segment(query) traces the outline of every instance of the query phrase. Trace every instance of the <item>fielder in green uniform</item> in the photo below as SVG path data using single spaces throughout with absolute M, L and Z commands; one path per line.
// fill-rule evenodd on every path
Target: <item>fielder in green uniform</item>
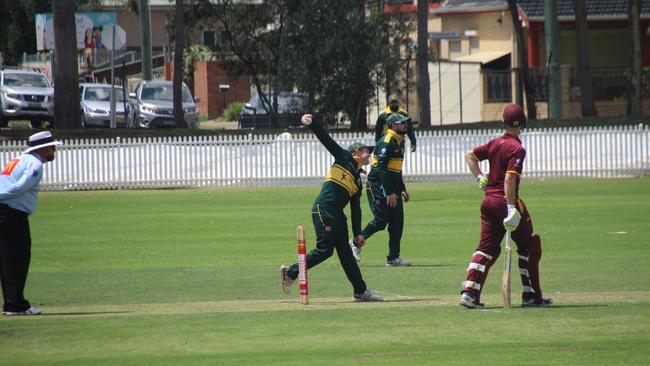
M 372 166 L 366 189 L 369 204 L 374 217 L 360 233 L 366 240 L 375 233 L 382 230 L 388 226 L 389 238 L 389 250 L 386 263 L 387 266 L 410 266 L 411 262 L 400 257 L 400 245 L 404 223 L 403 202 L 408 202 L 410 198 L 409 194 L 406 190 L 402 177 L 402 167 L 404 159 L 404 140 L 410 118 L 397 113 L 388 118 L 387 123 L 390 129 L 376 144 L 372 158 Z M 360 248 L 365 244 L 355 240 L 350 240 L 349 244 L 357 261 L 360 261 Z
M 389 97 L 388 103 L 389 103 L 385 110 L 378 116 L 375 126 L 375 141 L 379 141 L 389 130 L 387 123 L 388 118 L 393 114 L 397 113 L 409 118 L 407 111 L 401 108 L 399 98 L 394 94 Z M 417 143 L 415 134 L 410 118 L 407 125 L 407 134 L 409 138 L 411 146 L 411 152 L 415 152 Z
M 368 164 L 370 154 L 373 148 L 358 142 L 351 144 L 346 150 L 339 146 L 318 122 L 313 122 L 310 114 L 302 115 L 301 122 L 311 128 L 317 137 L 335 159 L 334 163 L 331 167 L 320 192 L 313 205 L 311 214 L 316 234 L 316 248 L 307 254 L 306 259 L 307 268 L 312 268 L 330 257 L 335 249 L 345 273 L 353 287 L 354 295 L 353 300 L 357 302 L 384 301 L 382 297 L 376 295 L 366 286 L 357 263 L 348 244 L 348 232 L 347 219 L 343 210 L 350 201 L 352 228 L 355 240 L 363 245 L 365 239 L 361 234 L 361 216 L 360 197 L 363 188 L 360 175 L 361 167 Z M 293 282 L 299 275 L 298 263 L 291 266 L 282 265 L 280 269 L 283 292 L 288 293 Z

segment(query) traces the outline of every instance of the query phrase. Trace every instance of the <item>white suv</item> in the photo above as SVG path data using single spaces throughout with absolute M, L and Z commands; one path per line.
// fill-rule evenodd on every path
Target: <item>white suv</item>
M 53 99 L 54 89 L 46 77 L 41 72 L 24 69 L 11 69 L 3 68 L 0 72 L 0 127 L 7 127 L 9 120 L 29 120 L 33 128 L 38 128 L 42 126 L 43 121 L 52 121 L 54 116 L 53 107 Z

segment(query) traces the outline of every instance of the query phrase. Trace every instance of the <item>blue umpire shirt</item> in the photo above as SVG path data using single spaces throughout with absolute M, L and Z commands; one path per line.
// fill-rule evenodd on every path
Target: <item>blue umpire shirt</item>
M 37 205 L 37 197 L 42 176 L 43 165 L 36 152 L 26 153 L 10 161 L 0 174 L 0 203 L 4 204 L 10 207 L 28 214 L 32 214 L 35 210 Z

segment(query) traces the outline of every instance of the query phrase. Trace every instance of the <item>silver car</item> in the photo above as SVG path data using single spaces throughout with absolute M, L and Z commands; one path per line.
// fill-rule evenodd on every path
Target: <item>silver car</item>
M 53 105 L 53 98 L 54 90 L 47 78 L 41 72 L 23 69 L 3 69 L 0 72 L 0 127 L 7 127 L 9 120 L 30 120 L 32 127 L 37 128 L 41 127 L 43 121 L 53 121 L 54 114 Z
M 128 116 L 128 125 L 137 128 L 153 128 L 176 127 L 176 123 L 174 118 L 173 101 L 173 81 L 166 81 L 157 80 L 153 81 L 142 81 L 136 89 L 136 92 L 129 95 L 130 109 Z M 193 99 L 188 87 L 183 83 L 182 88 L 182 106 L 184 110 L 184 118 L 189 128 L 196 129 L 199 125 L 199 114 L 195 101 L 199 101 L 199 98 Z
M 111 85 L 107 84 L 91 84 L 80 84 L 79 88 L 80 92 L 81 118 L 82 127 L 97 126 L 101 126 L 110 127 L 111 111 Z M 126 124 L 125 101 L 125 94 L 121 86 L 116 85 L 115 88 L 116 105 L 115 110 L 115 118 L 117 127 L 124 127 Z

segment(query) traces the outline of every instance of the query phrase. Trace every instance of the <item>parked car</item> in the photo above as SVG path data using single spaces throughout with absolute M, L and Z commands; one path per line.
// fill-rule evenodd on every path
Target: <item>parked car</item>
M 80 93 L 81 119 L 82 127 L 97 126 L 101 126 L 110 127 L 111 111 L 111 85 L 107 84 L 100 84 L 84 83 L 79 86 Z M 124 127 L 126 124 L 126 102 L 125 93 L 121 86 L 115 85 L 115 99 L 116 103 L 115 110 L 115 119 L 117 127 Z
M 135 93 L 129 93 L 129 112 L 127 118 L 127 125 L 136 128 L 153 128 L 176 127 L 176 123 L 174 118 L 173 101 L 173 81 L 153 80 L 155 81 L 142 81 L 137 87 Z M 184 110 L 185 121 L 190 128 L 196 129 L 199 125 L 199 116 L 196 104 L 201 98 L 193 98 L 187 86 L 183 82 L 182 89 L 182 106 Z
M 0 127 L 7 127 L 9 120 L 29 120 L 33 128 L 38 128 L 42 126 L 43 121 L 53 121 L 54 116 L 53 103 L 54 90 L 48 79 L 39 71 L 23 69 L 13 69 L 3 68 L 0 72 Z
M 308 98 L 306 94 L 294 92 L 278 92 L 276 120 L 278 128 L 302 128 L 303 126 L 300 122 L 300 117 L 305 113 L 313 113 L 307 109 L 308 103 Z M 268 108 L 258 94 L 255 94 L 248 103 L 245 104 L 239 117 L 239 128 L 270 128 L 272 125 L 269 116 Z M 272 104 L 273 98 L 272 92 L 266 95 Z M 317 113 L 314 117 L 318 118 Z

